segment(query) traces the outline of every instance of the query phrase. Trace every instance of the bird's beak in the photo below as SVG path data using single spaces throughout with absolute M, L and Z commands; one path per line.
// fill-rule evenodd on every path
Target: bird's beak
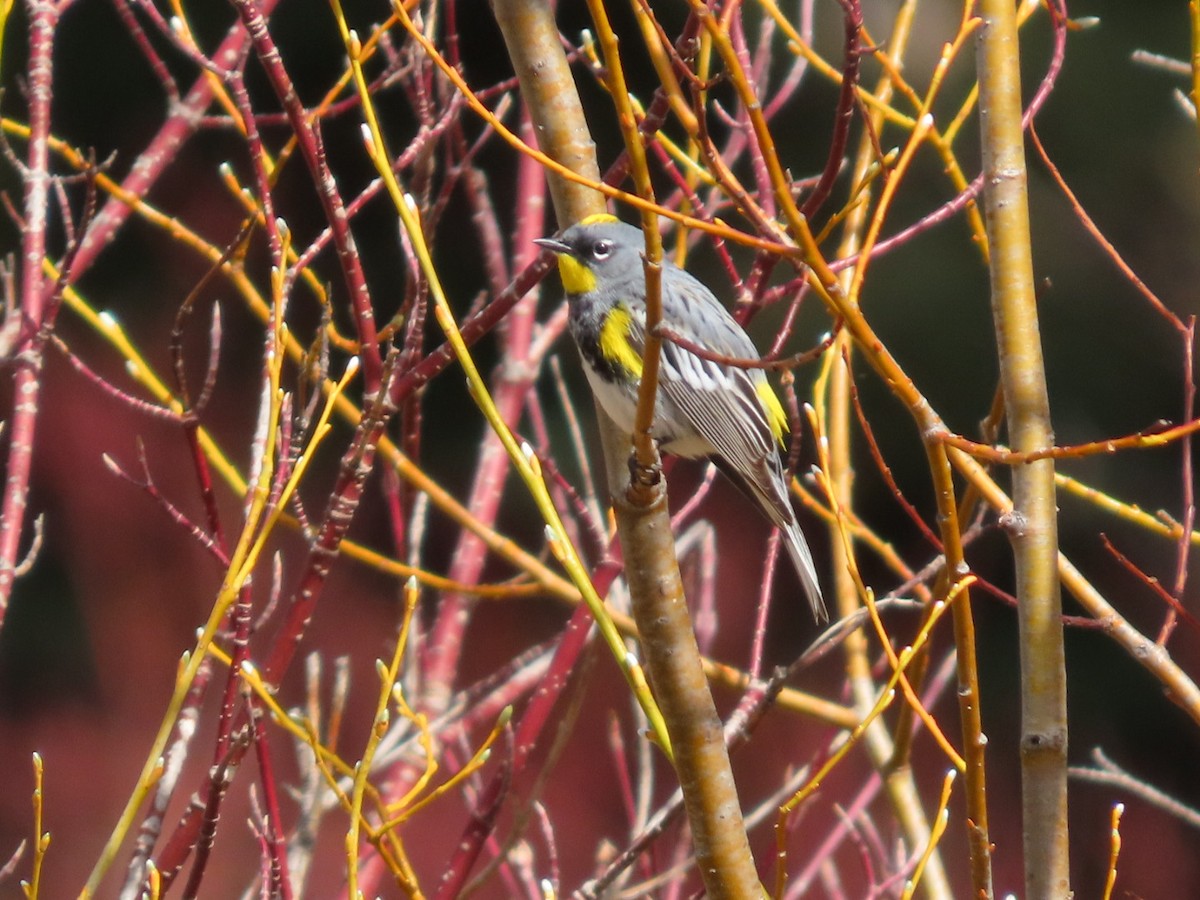
M 556 238 L 537 238 L 532 242 L 543 248 L 558 254 L 571 253 L 571 246 Z

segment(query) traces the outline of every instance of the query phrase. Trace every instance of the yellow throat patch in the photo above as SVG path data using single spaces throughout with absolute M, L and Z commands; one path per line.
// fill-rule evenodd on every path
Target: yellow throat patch
M 586 266 L 573 256 L 568 253 L 560 253 L 557 257 L 557 262 L 560 275 L 564 288 L 568 294 L 584 294 L 592 292 L 596 287 L 596 280 L 594 274 Z
M 623 369 L 635 378 L 641 379 L 643 364 L 641 355 L 630 342 L 629 335 L 633 321 L 631 313 L 622 305 L 615 305 L 605 318 L 600 330 L 599 339 L 599 349 L 602 357 Z
M 568 294 L 584 294 L 592 292 L 596 287 L 596 280 L 594 274 L 582 263 L 568 253 L 558 254 L 557 262 L 562 282 Z M 618 222 L 617 217 L 606 213 L 587 216 L 577 224 L 588 226 L 596 224 Z

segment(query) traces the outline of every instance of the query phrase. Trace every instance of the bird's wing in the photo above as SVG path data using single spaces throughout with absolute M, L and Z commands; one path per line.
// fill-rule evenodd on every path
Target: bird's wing
M 787 498 L 769 416 L 762 394 L 771 389 L 761 369 L 744 369 L 701 357 L 667 339 L 662 346 L 660 389 L 688 420 L 694 430 L 710 443 L 734 481 L 754 499 L 777 525 L 785 527 L 795 520 Z M 750 339 L 720 303 L 688 274 L 675 270 L 671 276 L 671 290 L 664 293 L 664 321 L 667 327 L 696 344 L 726 356 L 744 359 L 758 358 L 758 353 Z

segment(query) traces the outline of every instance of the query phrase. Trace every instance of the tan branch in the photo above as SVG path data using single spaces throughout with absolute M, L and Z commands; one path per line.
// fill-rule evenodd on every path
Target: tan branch
M 647 666 L 673 744 L 668 750 L 676 769 L 692 831 L 698 866 L 710 898 L 758 898 L 763 894 L 750 850 L 719 718 L 708 687 L 682 589 L 666 501 L 665 483 L 661 478 L 632 492 L 628 474 L 630 436 L 620 433 L 598 406 L 608 476 L 625 562 L 626 577 Z M 551 5 L 543 0 L 495 0 L 493 7 L 521 85 L 521 92 L 536 128 L 544 154 L 593 181 L 599 181 L 594 149 L 554 22 Z M 605 211 L 603 194 L 548 172 L 556 214 L 562 226 Z M 606 53 L 615 54 L 616 41 L 607 42 Z M 603 34 L 607 22 L 596 21 Z
M 1026 896 L 1062 899 L 1070 895 L 1068 856 L 1066 764 L 1067 760 L 1066 682 L 1058 572 L 1057 515 L 1053 460 L 1044 459 L 1013 470 L 1013 514 L 1002 519 L 1014 549 L 1020 638 L 1022 713 L 1021 763 Z M 984 22 L 979 32 L 978 74 L 984 179 L 984 212 L 991 253 L 990 270 L 992 306 L 1010 439 L 1017 453 L 1051 448 L 1053 439 L 1034 288 L 1023 135 L 1016 8 L 1007 0 L 982 0 L 979 9 Z

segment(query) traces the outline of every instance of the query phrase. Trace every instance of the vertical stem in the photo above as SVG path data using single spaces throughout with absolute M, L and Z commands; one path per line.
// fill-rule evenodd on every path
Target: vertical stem
M 0 622 L 1 626 L 11 597 L 27 504 L 44 358 L 43 351 L 51 309 L 45 289 L 43 263 L 46 253 L 47 214 L 50 182 L 48 149 L 53 83 L 52 53 L 61 7 L 50 0 L 29 3 L 30 60 L 28 69 L 29 77 L 30 136 L 24 183 L 24 221 L 22 229 L 22 266 L 20 292 L 21 326 L 14 352 L 13 398 L 3 498 L 0 508 Z
M 898 755 L 884 721 L 872 721 L 864 736 L 864 746 L 885 784 L 887 796 L 911 853 L 929 845 L 931 831 L 913 771 L 906 757 Z M 841 506 L 852 510 L 854 474 L 851 424 L 851 366 L 856 347 L 846 331 L 839 332 L 830 351 L 832 362 L 829 380 L 829 477 Z M 847 672 L 857 710 L 864 716 L 874 703 L 878 692 L 871 672 L 866 635 L 861 629 L 847 636 L 844 645 Z M 845 545 L 838 534 L 831 533 L 835 607 L 840 618 L 856 612 L 860 601 L 850 572 Z M 849 258 L 861 251 L 863 232 L 868 228 L 870 186 L 863 189 L 860 201 L 847 216 L 837 258 Z M 882 130 L 882 114 L 877 109 L 868 114 L 869 129 L 862 135 L 849 183 L 862 184 L 876 158 L 871 136 Z M 886 52 L 897 67 L 903 65 L 916 3 L 908 0 L 896 14 L 893 30 L 886 43 Z M 933 853 L 929 859 L 920 883 L 922 895 L 933 900 L 946 900 L 953 896 L 941 853 Z M 861 9 L 854 8 L 855 16 L 847 15 L 847 30 L 854 26 L 856 32 L 847 34 L 846 64 L 861 51 L 857 29 L 861 27 Z M 873 92 L 882 105 L 890 102 L 894 86 L 887 74 L 881 76 Z M 911 716 L 903 706 L 898 713 L 897 734 L 911 732 Z M 850 291 L 854 282 L 854 270 L 847 270 L 842 277 L 843 288 Z M 820 187 L 805 204 L 805 210 L 815 206 Z M 844 85 L 852 82 L 844 75 Z
M 493 13 L 504 37 L 507 51 L 521 86 L 521 96 L 535 125 L 539 146 L 550 155 L 579 174 L 598 182 L 600 178 L 595 149 L 561 44 L 551 5 L 545 0 L 498 0 L 492 3 Z M 589 187 L 561 178 L 551 177 L 548 182 L 553 205 L 560 224 L 566 226 L 589 215 L 605 211 L 603 197 Z
M 1060 898 L 1069 896 L 1066 766 L 1067 740 L 1065 672 L 1057 559 L 1057 526 L 1053 460 L 1045 459 L 1013 469 L 1013 511 L 1004 521 L 1014 550 L 1020 638 L 1022 713 L 1021 755 L 1026 897 Z M 1010 0 L 981 0 L 979 11 L 984 23 L 979 32 L 978 76 L 985 185 L 984 212 L 991 253 L 990 282 L 1001 375 L 1011 444 L 1018 453 L 1039 450 L 1054 444 L 1034 292 L 1021 114 L 1018 41 L 1015 10 Z
M 762 898 L 763 892 L 749 847 L 718 715 L 706 681 L 679 576 L 663 480 L 631 490 L 628 464 L 631 436 L 620 432 L 597 405 L 610 491 L 615 501 L 617 525 L 626 564 L 626 576 L 647 665 L 672 743 L 673 758 L 691 825 L 698 866 L 709 898 Z M 502 31 L 543 151 L 583 175 L 600 180 L 593 147 L 548 0 L 493 0 L 493 10 Z M 605 209 L 602 195 L 590 188 L 550 176 L 550 190 L 559 224 L 565 225 Z M 616 65 L 615 40 L 606 47 L 606 62 Z M 637 136 L 630 129 L 628 150 L 635 154 Z M 603 20 L 596 22 L 604 37 L 612 37 Z M 626 109 L 626 125 L 633 125 L 631 111 Z M 604 12 L 598 3 L 592 12 Z
M 515 305 L 505 320 L 507 325 L 502 333 L 503 351 L 492 398 L 505 421 L 516 423 L 539 369 L 528 364 L 532 331 L 539 294 L 535 291 Z M 458 673 L 464 634 L 473 603 L 471 598 L 456 593 L 447 595 L 440 605 L 429 643 L 424 701 L 427 711 L 443 712 L 450 701 L 455 679 Z M 481 522 L 494 526 L 500 507 L 505 479 L 510 469 L 508 456 L 498 436 L 489 428 L 484 434 L 468 507 Z M 517 164 L 522 198 L 514 251 L 517 259 L 524 260 L 536 248 L 532 241 L 542 235 L 545 181 L 538 164 L 527 156 L 521 156 Z M 462 583 L 474 583 L 480 576 L 487 558 L 487 545 L 478 535 L 465 529 L 460 533 L 449 578 Z
M 1200 0 L 1190 0 L 1189 5 L 1190 30 L 1192 47 L 1191 52 L 1192 84 L 1191 98 L 1196 107 L 1200 109 Z
M 656 498 L 649 504 L 633 506 L 623 494 L 615 502 L 618 528 L 640 641 L 658 702 L 671 737 L 675 766 L 691 830 L 697 865 L 709 898 L 716 900 L 761 900 L 763 893 L 749 845 L 720 720 L 699 658 L 699 651 L 681 584 L 667 512 L 665 485 L 659 481 Z
M 377 392 L 381 384 L 383 362 L 379 349 L 371 295 L 358 250 L 341 195 L 327 162 L 319 120 L 310 122 L 268 28 L 267 17 L 262 6 L 250 0 L 233 0 L 233 4 L 241 18 L 257 54 L 259 62 L 288 118 L 290 127 L 308 167 L 332 234 L 349 301 L 354 312 L 353 320 L 359 343 L 359 355 L 363 368 L 364 392 L 369 396 Z
M 986 736 L 983 732 L 974 625 L 969 593 L 963 589 L 952 610 L 958 681 L 957 695 L 963 740 L 963 756 L 966 763 L 965 781 L 968 822 L 967 828 L 973 896 L 981 899 L 994 897 L 986 792 Z M 939 596 L 967 571 L 952 476 L 946 447 L 930 436 L 926 441 L 926 454 L 933 482 L 946 564 L 946 577 L 938 580 Z

